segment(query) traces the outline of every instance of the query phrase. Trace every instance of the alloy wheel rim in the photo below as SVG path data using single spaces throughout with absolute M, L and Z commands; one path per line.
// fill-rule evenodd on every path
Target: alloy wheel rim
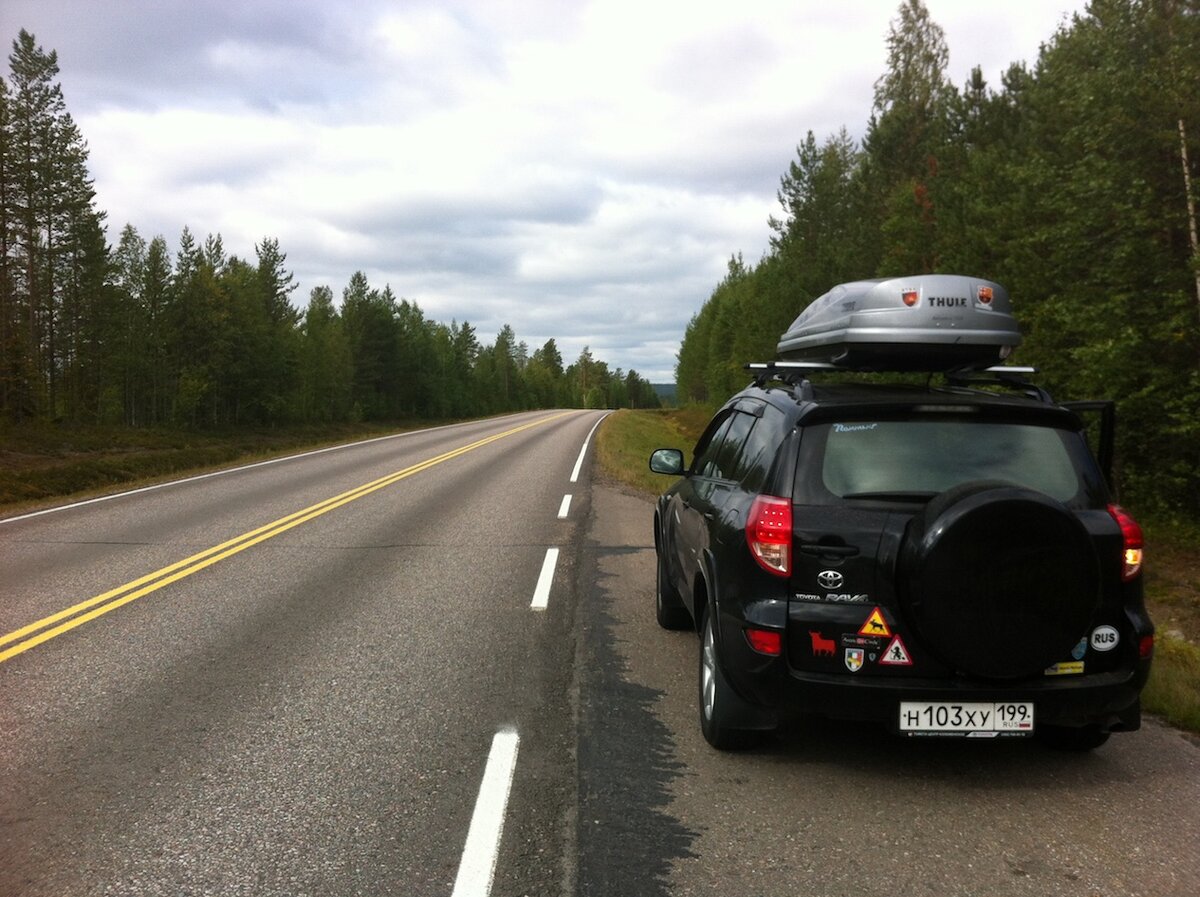
M 712 720 L 715 703 L 715 650 L 711 622 L 706 623 L 702 657 L 702 677 L 701 681 L 703 708 L 706 719 Z

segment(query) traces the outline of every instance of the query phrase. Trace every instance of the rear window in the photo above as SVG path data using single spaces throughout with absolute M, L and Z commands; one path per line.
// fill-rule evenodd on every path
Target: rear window
M 984 479 L 1005 481 L 1037 490 L 1064 502 L 1072 502 L 1085 488 L 1078 471 L 1079 436 L 1050 427 L 972 420 L 903 420 L 836 423 L 813 429 L 826 431 L 819 461 L 820 481 L 824 490 L 836 497 L 928 497 L 965 482 Z

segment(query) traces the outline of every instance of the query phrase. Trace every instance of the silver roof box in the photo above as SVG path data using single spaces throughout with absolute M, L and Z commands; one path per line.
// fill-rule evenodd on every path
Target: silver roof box
M 838 285 L 806 307 L 777 344 L 779 356 L 787 360 L 828 362 L 847 369 L 890 371 L 941 371 L 964 368 L 985 368 L 1003 361 L 1022 341 L 1006 289 L 997 283 L 974 277 L 955 275 L 920 275 L 904 277 L 858 281 Z

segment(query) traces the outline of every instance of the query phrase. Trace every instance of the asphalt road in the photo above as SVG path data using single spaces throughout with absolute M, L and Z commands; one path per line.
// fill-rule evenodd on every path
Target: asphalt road
M 718 895 L 1073 895 L 1119 897 L 1200 894 L 1200 746 L 1153 721 L 1087 756 L 1054 754 L 1034 744 L 903 741 L 870 727 L 809 722 L 746 754 L 718 754 L 705 745 L 695 720 L 696 638 L 654 624 L 651 503 L 592 479 L 591 452 L 582 452 L 599 412 L 527 414 L 415 433 L 238 471 L 0 524 L 0 897 L 98 895 Z
M 569 480 L 599 412 L 529 414 L 411 434 L 0 524 L 0 637 L 115 590 L 97 609 L 141 590 L 119 588 L 155 572 L 162 587 L 0 661 L 0 895 L 437 895 L 485 893 L 494 855 L 488 853 L 488 807 L 504 821 L 492 894 L 559 894 L 573 887 L 574 734 L 573 729 L 573 551 L 561 551 L 541 610 L 532 607 L 549 548 L 570 548 L 588 510 L 587 476 Z M 482 796 L 491 750 L 502 739 L 510 754 L 489 799 Z M 25 634 L 0 644 L 0 658 L 37 636 Z M 210 548 L 249 546 L 224 558 Z M 566 493 L 574 495 L 565 519 L 559 517 Z M 354 491 L 382 480 L 375 492 Z

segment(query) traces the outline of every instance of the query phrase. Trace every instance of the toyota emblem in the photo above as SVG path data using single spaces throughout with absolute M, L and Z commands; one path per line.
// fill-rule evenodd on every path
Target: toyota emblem
M 837 589 L 842 586 L 844 579 L 843 575 L 839 572 L 832 570 L 827 570 L 820 573 L 817 578 L 820 586 L 827 589 Z

